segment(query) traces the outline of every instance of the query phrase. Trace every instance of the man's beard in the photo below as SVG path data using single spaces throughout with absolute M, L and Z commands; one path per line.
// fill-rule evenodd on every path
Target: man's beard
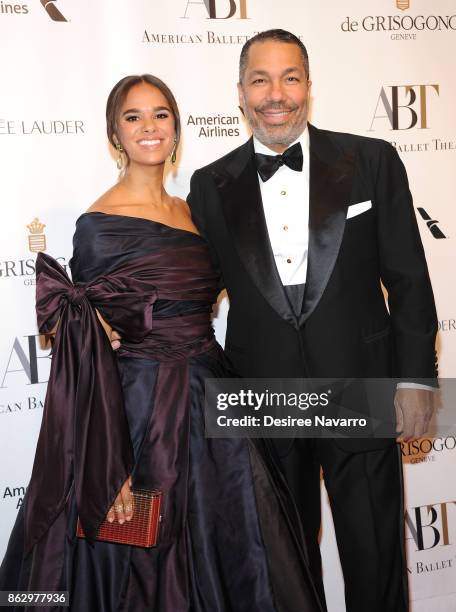
M 266 125 L 259 120 L 255 114 L 251 113 L 247 106 L 243 110 L 246 118 L 251 128 L 254 135 L 260 142 L 266 146 L 282 146 L 287 147 L 299 138 L 306 126 L 307 120 L 307 102 L 301 112 L 300 116 L 296 116 L 295 120 L 286 125 Z M 299 108 L 295 105 L 287 105 L 282 102 L 271 102 L 255 109 L 255 111 L 263 112 L 267 110 L 284 111 L 294 111 Z

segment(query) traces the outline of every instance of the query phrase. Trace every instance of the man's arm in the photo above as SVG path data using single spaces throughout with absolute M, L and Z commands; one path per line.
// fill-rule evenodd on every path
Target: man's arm
M 394 403 L 396 414 L 396 432 L 399 434 L 397 440 L 405 442 L 422 437 L 428 429 L 435 407 L 436 398 L 435 400 L 436 393 L 432 390 L 408 388 L 398 388 L 395 395 Z
M 208 244 L 211 260 L 214 266 L 220 271 L 221 269 L 217 251 L 215 247 L 209 226 L 209 220 L 207 212 L 207 208 L 210 204 L 207 186 L 205 186 L 204 181 L 205 177 L 197 170 L 192 175 L 190 183 L 190 192 L 187 197 L 187 202 L 190 209 L 193 221 L 199 232 Z
M 205 220 L 203 212 L 204 206 L 203 192 L 201 184 L 201 179 L 199 178 L 198 171 L 195 171 L 192 176 L 190 182 L 190 191 L 187 197 L 187 203 L 190 209 L 193 221 L 198 230 L 203 237 L 207 240 L 206 233 Z
M 391 145 L 384 143 L 377 176 L 375 200 L 377 217 L 380 270 L 381 279 L 388 293 L 388 304 L 390 312 L 394 346 L 394 376 L 402 380 L 410 379 L 417 383 L 437 385 L 431 380 L 437 377 L 435 342 L 437 330 L 437 317 L 433 293 L 424 252 L 419 232 L 405 169 L 396 151 Z
M 437 386 L 437 375 L 435 345 L 437 329 L 437 318 L 433 294 L 423 247 L 421 241 L 405 169 L 395 149 L 384 142 L 381 153 L 376 185 L 376 202 L 381 279 L 388 292 L 388 303 L 391 317 L 394 358 L 394 375 L 403 381 L 397 390 L 395 402 L 399 440 L 407 440 L 422 436 L 428 427 L 434 408 L 434 394 L 425 385 Z

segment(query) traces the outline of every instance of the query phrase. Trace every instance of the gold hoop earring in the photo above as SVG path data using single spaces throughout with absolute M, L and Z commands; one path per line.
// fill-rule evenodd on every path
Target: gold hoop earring
M 171 156 L 171 163 L 174 164 L 175 164 L 177 156 L 177 140 L 178 139 L 174 138 L 174 147 Z
M 119 171 L 122 170 L 123 166 L 123 161 L 122 154 L 124 151 L 124 150 L 121 144 L 119 143 L 116 144 L 116 149 L 118 152 L 118 156 L 116 162 L 117 168 Z

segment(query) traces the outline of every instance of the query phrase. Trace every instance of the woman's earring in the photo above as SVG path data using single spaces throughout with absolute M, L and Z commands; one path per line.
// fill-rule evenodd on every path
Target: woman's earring
M 177 140 L 178 139 L 174 138 L 174 146 L 171 157 L 171 163 L 174 164 L 175 164 L 177 155 Z
M 123 162 L 122 153 L 125 151 L 120 143 L 117 143 L 116 146 L 116 150 L 118 151 L 118 155 L 116 163 L 117 167 L 118 171 L 122 170 L 123 166 Z

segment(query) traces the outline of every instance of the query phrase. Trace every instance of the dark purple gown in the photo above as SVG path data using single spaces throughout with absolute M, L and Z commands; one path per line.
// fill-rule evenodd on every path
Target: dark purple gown
M 0 570 L 0 590 L 69 590 L 71 610 L 79 612 L 149 611 L 164 612 L 318 612 L 320 608 L 308 570 L 305 548 L 295 509 L 267 442 L 241 439 L 206 439 L 204 433 L 204 378 L 230 375 L 228 365 L 211 329 L 211 310 L 219 289 L 219 278 L 211 265 L 205 241 L 197 235 L 145 219 L 97 213 L 83 214 L 77 222 L 71 266 L 73 284 L 53 258 L 40 253 L 37 262 L 37 309 L 40 332 L 47 333 L 60 320 L 54 346 L 51 373 L 31 480 Z M 129 473 L 136 487 L 163 490 L 164 506 L 158 546 L 150 549 L 102 542 L 91 539 Z M 96 310 L 122 335 L 122 348 L 115 354 L 96 316 Z M 84 541 L 74 535 L 78 514 L 90 539 Z

